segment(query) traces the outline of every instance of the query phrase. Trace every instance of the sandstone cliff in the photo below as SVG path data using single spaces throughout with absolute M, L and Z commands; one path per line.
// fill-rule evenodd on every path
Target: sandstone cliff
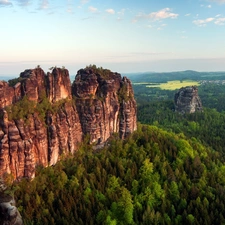
M 85 136 L 89 134 L 90 143 L 103 144 L 115 132 L 119 133 L 121 138 L 125 137 L 136 129 L 136 104 L 131 83 L 126 77 L 122 78 L 120 74 L 112 72 L 108 70 L 94 66 L 90 66 L 83 69 L 79 70 L 72 85 L 69 78 L 69 73 L 67 69 L 54 68 L 52 72 L 46 75 L 41 68 L 26 70 L 20 74 L 20 77 L 8 83 L 3 81 L 0 82 L 0 108 L 1 112 L 0 129 L 0 177 L 5 173 L 9 173 L 13 174 L 14 178 L 29 177 L 31 178 L 35 176 L 35 169 L 37 165 L 49 166 L 54 164 L 59 160 L 62 153 L 66 154 L 75 152 Z
M 176 93 L 174 98 L 175 106 L 175 111 L 182 113 L 193 113 L 197 111 L 202 111 L 202 105 L 200 97 L 198 95 L 198 90 L 196 86 L 186 86 L 188 87 L 183 87 Z

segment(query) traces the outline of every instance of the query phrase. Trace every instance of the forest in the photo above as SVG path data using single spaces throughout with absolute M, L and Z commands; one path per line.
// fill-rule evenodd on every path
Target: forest
M 87 138 L 74 155 L 66 156 L 54 166 L 46 168 L 38 168 L 36 176 L 32 181 L 25 179 L 17 183 L 12 183 L 9 176 L 5 178 L 9 186 L 8 192 L 14 196 L 25 225 L 55 224 L 60 225 L 81 224 L 101 224 L 112 225 L 143 224 L 225 224 L 225 136 L 224 132 L 225 126 L 225 87 L 222 83 L 218 84 L 207 82 L 198 87 L 200 97 L 204 106 L 204 111 L 191 114 L 179 114 L 175 112 L 173 99 L 175 91 L 162 90 L 158 88 L 147 88 L 143 85 L 133 86 L 138 108 L 138 129 L 125 140 L 120 140 L 117 134 L 113 135 L 103 149 L 96 151 L 89 143 Z M 170 79 L 166 73 L 165 79 L 159 82 L 165 82 Z M 140 76 L 136 80 L 144 78 Z

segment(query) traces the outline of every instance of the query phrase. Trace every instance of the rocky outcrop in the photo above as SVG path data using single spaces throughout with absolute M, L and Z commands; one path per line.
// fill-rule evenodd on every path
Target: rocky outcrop
M 196 86 L 186 86 L 188 87 L 183 87 L 176 93 L 174 98 L 175 106 L 175 111 L 176 111 L 180 113 L 193 113 L 197 111 L 202 111 L 202 104 L 199 96 L 198 95 L 198 90 Z
M 47 80 L 47 96 L 48 96 L 50 101 L 53 102 L 55 102 L 59 100 L 68 98 L 70 99 L 72 98 L 71 91 L 71 85 L 70 81 L 69 74 L 68 70 L 64 69 L 56 68 L 54 68 L 52 72 L 53 73 L 48 73 Z
M 45 92 L 45 84 L 46 80 L 44 71 L 42 69 L 38 68 L 37 69 L 31 70 L 26 70 L 20 74 L 20 79 L 18 80 L 22 80 L 17 84 L 18 88 L 20 85 L 20 91 L 22 92 L 16 91 L 18 92 L 18 96 L 23 97 L 23 96 L 27 96 L 29 100 L 36 101 L 38 101 L 40 98 L 41 94 L 44 94 Z
M 121 138 L 123 138 L 136 129 L 136 103 L 134 99 L 133 89 L 130 82 L 126 77 L 122 78 L 120 74 L 109 71 L 105 76 L 102 76 L 101 71 L 95 71 L 91 69 L 84 70 L 79 70 L 75 80 L 72 86 L 73 93 L 76 98 L 76 103 L 82 127 L 83 134 L 89 134 L 90 136 L 91 142 L 103 143 L 110 137 L 112 133 L 119 133 Z
M 3 193 L 0 193 L 0 224 L 3 225 L 23 225 L 22 219 L 20 214 L 18 210 L 15 205 L 15 201 L 13 197 L 10 196 Z
M 1 112 L 0 129 L 0 177 L 5 173 L 10 173 L 16 178 L 26 177 L 33 178 L 35 175 L 35 169 L 37 165 L 41 165 L 45 166 L 54 165 L 60 158 L 61 154 L 73 154 L 78 148 L 85 136 L 88 135 L 90 143 L 94 143 L 98 145 L 103 145 L 114 132 L 119 133 L 120 137 L 124 138 L 129 134 L 136 130 L 136 104 L 131 83 L 126 77 L 122 78 L 120 74 L 109 71 L 101 68 L 91 67 L 79 70 L 72 85 L 69 78 L 69 73 L 66 69 L 54 68 L 52 72 L 46 75 L 42 69 L 38 68 L 31 70 L 26 70 L 14 81 L 14 85 L 3 82 L 0 85 Z

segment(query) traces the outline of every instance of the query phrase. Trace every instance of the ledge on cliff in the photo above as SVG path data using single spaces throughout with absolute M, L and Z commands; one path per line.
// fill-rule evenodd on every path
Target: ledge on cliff
M 113 133 L 119 133 L 120 137 L 124 138 L 131 133 L 137 128 L 136 119 L 136 104 L 132 87 L 130 80 L 122 76 L 107 69 L 97 68 L 94 64 L 78 71 L 74 81 L 71 83 L 68 70 L 64 68 L 52 68 L 52 72 L 45 73 L 40 67 L 33 69 L 26 70 L 20 74 L 20 77 L 12 81 L 6 82 L 0 81 L 0 108 L 1 112 L 0 127 L 0 176 L 6 173 L 11 173 L 15 178 L 26 177 L 34 177 L 36 165 L 42 165 L 44 166 L 53 165 L 59 160 L 62 153 L 67 154 L 75 152 L 86 135 L 90 136 L 90 143 L 95 143 L 100 145 L 104 144 Z

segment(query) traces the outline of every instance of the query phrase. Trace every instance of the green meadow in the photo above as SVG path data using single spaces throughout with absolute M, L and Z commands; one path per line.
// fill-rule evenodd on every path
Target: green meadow
M 186 80 L 182 81 L 176 80 L 172 80 L 174 81 L 169 81 L 165 83 L 149 84 L 148 84 L 145 86 L 150 88 L 154 87 L 157 87 L 164 90 L 174 90 L 182 88 L 180 87 L 193 86 L 199 86 L 200 84 L 200 83 L 196 81 Z

